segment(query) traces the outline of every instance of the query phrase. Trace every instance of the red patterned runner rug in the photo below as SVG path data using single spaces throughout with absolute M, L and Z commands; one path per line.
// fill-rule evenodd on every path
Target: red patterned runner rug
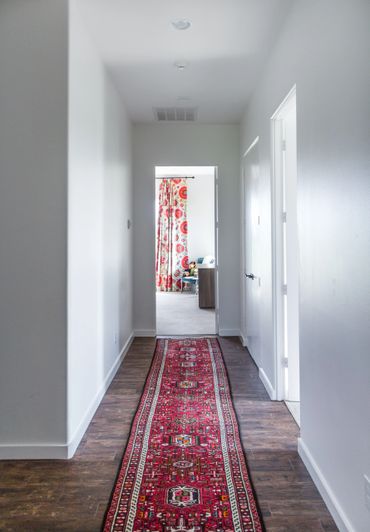
M 184 339 L 163 339 L 158 341 L 153 361 L 131 432 L 104 525 L 104 531 L 199 532 L 263 531 L 248 474 L 229 388 L 227 376 L 218 340 L 214 338 L 188 338 Z

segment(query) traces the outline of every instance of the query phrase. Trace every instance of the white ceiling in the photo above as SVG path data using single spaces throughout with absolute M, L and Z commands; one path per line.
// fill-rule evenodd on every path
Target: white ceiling
M 292 4 L 292 0 L 75 0 L 103 59 L 113 74 L 133 122 L 154 122 L 153 107 L 198 107 L 198 121 L 206 123 L 231 123 L 238 122 L 261 69 L 274 43 L 286 15 Z M 184 31 L 175 30 L 171 24 L 172 19 L 186 18 L 191 21 L 191 28 Z M 189 66 L 180 72 L 173 66 L 176 61 L 186 61 Z

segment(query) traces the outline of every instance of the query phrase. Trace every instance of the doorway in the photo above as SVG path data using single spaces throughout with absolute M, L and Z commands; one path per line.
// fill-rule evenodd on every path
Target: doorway
M 294 86 L 272 117 L 273 159 L 273 246 L 274 310 L 275 347 L 277 370 L 277 380 L 276 384 L 278 399 L 283 399 L 298 425 L 300 425 L 300 375 L 299 352 L 299 284 L 298 251 L 297 196 L 297 130 L 296 107 L 296 89 Z
M 155 216 L 156 220 L 155 243 L 156 254 L 155 267 L 156 289 L 156 331 L 159 336 L 184 335 L 213 335 L 217 333 L 217 172 L 216 167 L 194 166 L 155 166 Z

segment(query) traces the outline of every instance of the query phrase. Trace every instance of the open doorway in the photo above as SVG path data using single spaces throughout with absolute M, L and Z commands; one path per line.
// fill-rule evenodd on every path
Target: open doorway
M 273 211 L 274 243 L 273 249 L 274 267 L 274 308 L 275 340 L 277 368 L 277 389 L 278 399 L 284 399 L 296 422 L 300 425 L 300 374 L 299 351 L 299 286 L 298 253 L 297 194 L 297 136 L 296 113 L 296 90 L 294 86 L 272 117 L 273 153 L 274 166 L 273 171 Z
M 217 243 L 216 224 L 217 204 L 216 167 L 179 166 L 175 167 L 163 166 L 155 166 L 155 206 L 156 226 L 155 237 L 156 259 L 155 263 L 156 285 L 156 327 L 157 335 L 202 335 L 217 334 L 216 316 L 217 296 Z

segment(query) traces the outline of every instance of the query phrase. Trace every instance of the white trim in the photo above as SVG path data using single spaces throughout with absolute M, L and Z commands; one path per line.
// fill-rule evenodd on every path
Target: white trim
M 259 361 L 257 360 L 256 359 L 249 348 L 247 342 L 245 346 L 248 351 L 249 354 L 254 362 L 258 368 L 259 369 L 260 369 L 259 365 Z
M 284 402 L 289 412 L 293 418 L 298 427 L 302 426 L 301 425 L 300 418 L 300 402 L 285 400 Z
M 242 159 L 246 157 L 246 156 L 253 148 L 258 142 L 259 140 L 259 136 L 257 136 L 243 154 Z
M 349 519 L 326 479 L 302 438 L 298 438 L 298 452 L 307 469 L 330 512 L 340 532 L 355 532 L 355 528 L 351 523 Z
M 242 330 L 240 330 L 238 335 L 240 340 L 243 347 L 247 347 L 247 339 Z
M 259 360 L 256 360 L 256 359 L 248 345 L 248 337 L 241 331 L 240 330 L 239 338 L 244 348 L 245 347 L 248 351 L 248 353 L 256 365 L 259 370 Z
M 219 240 L 218 236 L 219 224 L 219 194 L 218 190 L 219 178 L 219 172 L 218 165 L 173 165 L 176 166 L 185 166 L 213 168 L 214 176 L 214 237 L 215 259 L 215 324 L 216 334 L 222 335 L 220 332 L 220 311 L 219 304 L 220 300 L 219 293 Z M 135 330 L 135 336 L 141 337 L 146 336 L 156 336 L 156 329 L 153 334 L 142 334 L 143 331 L 138 330 L 138 335 Z M 154 238 L 156 238 L 157 221 L 155 218 L 155 208 L 153 212 L 154 222 Z M 154 180 L 157 176 L 156 171 L 157 166 L 169 166 L 167 165 L 156 165 L 154 167 Z M 156 298 L 156 294 L 155 282 L 153 283 L 153 290 L 154 298 Z M 154 281 L 155 281 L 155 266 L 156 268 L 155 259 L 155 254 L 153 267 L 154 275 Z M 155 300 L 155 321 L 156 323 L 157 311 L 156 299 Z M 154 204 L 156 201 L 156 190 L 154 186 Z
M 219 336 L 235 336 L 240 337 L 240 330 L 238 329 L 220 329 L 219 332 Z
M 59 444 L 61 443 L 49 444 L 38 443 L 30 444 L 8 444 L 4 445 L 0 444 L 0 460 L 21 459 L 67 459 L 72 458 L 95 413 L 123 360 L 129 349 L 134 338 L 134 334 L 131 333 L 104 380 L 104 382 L 92 401 L 79 425 L 71 438 L 67 444 Z
M 271 120 L 275 120 L 280 118 L 281 111 L 285 109 L 287 105 L 289 105 L 294 97 L 296 97 L 296 85 L 295 83 L 288 93 L 271 117 Z
M 272 401 L 276 401 L 276 391 L 274 387 L 272 385 L 270 380 L 267 376 L 264 370 L 258 366 L 258 363 L 253 357 L 249 351 L 248 346 L 247 339 L 244 335 L 242 331 L 239 331 L 239 338 L 241 342 L 242 346 L 246 348 L 252 359 L 258 368 L 258 375 L 262 382 L 269 396 Z
M 134 332 L 134 336 L 137 337 L 155 337 L 156 335 L 156 330 L 154 329 L 135 329 Z
M 219 301 L 220 303 L 219 292 L 219 228 L 219 185 L 218 170 L 218 166 L 214 166 L 214 239 L 215 261 L 215 324 L 216 334 L 218 334 L 220 329 L 220 308 Z
M 20 444 L 17 443 L 13 444 L 0 444 L 0 460 L 31 459 L 67 459 L 67 445 L 58 443 L 52 444 L 34 443 L 36 444 Z
M 262 382 L 263 383 L 268 394 L 271 400 L 276 400 L 276 391 L 274 387 L 272 385 L 263 368 L 259 368 L 259 377 Z
M 282 209 L 281 204 L 282 201 L 280 188 L 280 170 L 277 169 L 281 162 L 278 158 L 278 145 L 280 141 L 280 131 L 278 130 L 279 124 L 276 118 L 271 118 L 271 158 L 272 162 L 271 169 L 271 229 L 272 263 L 272 303 L 273 325 L 273 349 L 275 369 L 275 382 L 276 396 L 278 400 L 284 399 L 284 377 L 282 361 L 283 357 L 283 341 L 282 337 L 283 317 L 283 311 L 281 307 L 282 302 L 280 288 L 283 282 L 282 263 L 283 262 L 281 249 L 282 245 L 281 222 L 279 215 Z
M 130 347 L 134 338 L 133 331 L 128 338 L 112 366 L 104 380 L 104 381 L 100 389 L 95 396 L 79 425 L 67 445 L 68 454 L 67 458 L 72 458 L 96 411 L 100 403 L 112 381 L 115 375 Z
M 273 324 L 273 349 L 275 368 L 275 398 L 282 401 L 285 397 L 285 379 L 283 361 L 284 356 L 283 349 L 283 338 L 282 334 L 283 326 L 283 312 L 281 292 L 281 288 L 283 285 L 283 274 L 282 227 L 281 218 L 282 212 L 281 157 L 281 148 L 282 132 L 281 119 L 286 107 L 296 100 L 296 86 L 295 83 L 271 117 L 270 121 L 271 149 L 271 240 L 272 266 L 272 302 Z
M 259 370 L 259 372 L 263 372 L 263 377 L 261 377 L 261 374 L 259 375 L 265 386 L 265 387 L 268 386 L 269 390 L 269 394 L 270 396 L 270 391 L 275 394 L 275 392 L 270 382 L 262 368 L 259 367 L 258 362 L 251 353 L 248 347 L 248 343 L 247 338 L 241 330 L 239 332 L 239 339 L 243 347 L 244 347 L 248 350 L 248 354 L 249 354 Z M 276 399 L 275 396 L 274 399 Z

